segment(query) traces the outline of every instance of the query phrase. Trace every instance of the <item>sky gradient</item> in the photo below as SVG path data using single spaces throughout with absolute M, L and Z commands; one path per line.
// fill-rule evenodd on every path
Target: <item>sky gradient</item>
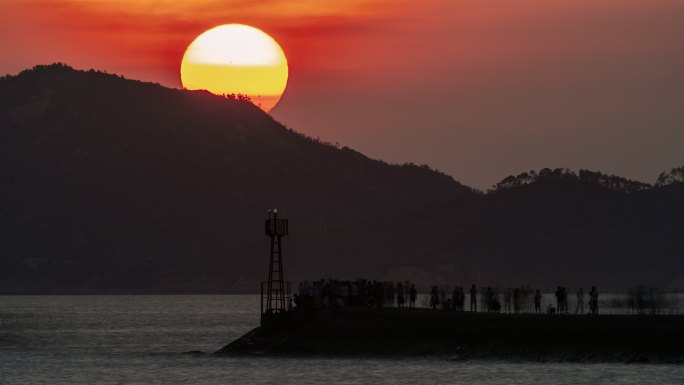
M 395 163 L 426 163 L 474 187 L 486 188 L 509 174 L 546 167 L 590 168 L 652 183 L 660 171 L 684 164 L 684 2 L 677 0 L 467 0 L 354 0 L 338 1 L 222 0 L 165 1 L 0 0 L 0 74 L 13 73 L 34 65 L 60 61 L 81 69 L 93 68 L 180 88 L 179 69 L 185 48 L 197 35 L 214 26 L 227 23 L 249 24 L 266 31 L 281 45 L 288 59 L 290 74 L 288 88 L 272 115 L 286 125 L 308 135 L 357 149 L 372 157 Z

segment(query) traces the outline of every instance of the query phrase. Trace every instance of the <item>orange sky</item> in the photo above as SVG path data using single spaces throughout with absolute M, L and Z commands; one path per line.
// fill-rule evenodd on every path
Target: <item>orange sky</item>
M 94 67 L 175 87 L 179 86 L 178 71 L 180 60 L 187 46 L 197 35 L 216 25 L 234 23 L 253 25 L 272 35 L 285 50 L 289 61 L 297 73 L 326 72 L 357 66 L 355 53 L 364 49 L 364 37 L 369 29 L 401 10 L 401 1 L 373 0 L 356 0 L 337 2 L 310 0 L 306 1 L 244 0 L 232 1 L 210 0 L 173 0 L 151 1 L 127 0 L 93 1 L 71 0 L 3 0 L 0 6 L 3 24 L 0 44 L 17 53 L 16 57 L 3 59 L 3 70 L 16 71 L 26 67 L 27 63 L 62 60 L 77 67 L 87 68 Z
M 684 0 L 348 0 L 342 1 L 220 0 L 103 0 L 0 0 L 0 74 L 15 73 L 32 65 L 60 61 L 82 69 L 94 68 L 180 88 L 178 70 L 185 48 L 199 33 L 218 24 L 245 23 L 266 31 L 279 42 L 288 58 L 291 73 L 288 88 L 272 115 L 292 128 L 332 142 L 336 141 L 386 161 L 427 163 L 470 185 L 486 187 L 509 174 L 540 167 L 586 167 L 652 181 L 660 170 L 684 164 L 684 108 L 684 21 Z

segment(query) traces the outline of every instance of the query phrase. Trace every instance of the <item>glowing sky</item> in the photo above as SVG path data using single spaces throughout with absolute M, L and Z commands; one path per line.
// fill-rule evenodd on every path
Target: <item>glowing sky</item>
M 274 37 L 286 53 L 291 73 L 284 97 L 272 113 L 280 122 L 309 135 L 348 146 L 385 161 L 426 163 L 467 184 L 485 188 L 509 174 L 544 167 L 591 168 L 651 182 L 664 169 L 684 165 L 684 47 L 684 0 L 428 0 L 418 1 L 396 0 L 295 1 L 267 0 L 175 0 L 153 1 L 113 0 L 0 0 L 0 74 L 16 72 L 36 64 L 60 61 L 82 69 L 94 68 L 180 88 L 179 65 L 186 47 L 201 32 L 218 24 L 239 23 L 256 26 Z

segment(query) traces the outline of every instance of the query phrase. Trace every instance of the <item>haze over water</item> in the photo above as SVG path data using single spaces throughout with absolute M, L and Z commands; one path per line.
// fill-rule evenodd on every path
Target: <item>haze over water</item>
M 181 383 L 202 384 L 229 383 L 254 384 L 278 383 L 285 384 L 353 384 L 362 383 L 385 384 L 573 384 L 580 383 L 603 384 L 684 384 L 684 365 L 651 365 L 495 362 L 479 361 L 451 362 L 443 358 L 382 358 L 242 357 L 233 358 L 183 355 L 184 351 L 199 350 L 211 353 L 259 324 L 258 296 L 0 296 L 0 379 L 2 384 L 32 384 L 39 383 L 62 384 L 82 383 L 173 384 Z

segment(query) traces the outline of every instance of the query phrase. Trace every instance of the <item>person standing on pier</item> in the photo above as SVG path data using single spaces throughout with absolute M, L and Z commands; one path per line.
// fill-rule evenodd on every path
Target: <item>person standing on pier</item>
M 435 309 L 436 311 L 437 306 L 439 303 L 439 295 L 437 286 L 433 286 L 433 287 L 430 294 L 430 305 L 434 311 Z
M 452 306 L 450 310 L 457 311 L 458 311 L 458 307 L 460 299 L 459 288 L 456 286 L 455 285 L 452 294 Z
M 386 291 L 386 302 L 388 307 L 394 307 L 396 291 L 395 293 L 394 283 L 393 282 L 389 282 L 385 285 L 387 286 Z
M 511 313 L 512 311 L 512 290 L 511 288 L 507 288 L 504 294 L 504 312 L 507 313 Z
M 400 281 L 397 285 L 397 292 L 396 290 L 397 296 L 397 305 L 399 308 L 403 308 L 405 300 L 404 295 L 404 290 L 403 286 L 401 282 Z
M 482 307 L 486 309 L 487 312 L 491 312 L 493 309 L 492 310 L 492 305 L 494 297 L 494 295 L 493 291 L 491 287 L 487 287 L 485 291 L 485 298 L 482 304 Z
M 589 304 L 590 306 L 590 313 L 594 315 L 598 315 L 598 300 L 599 294 L 595 286 L 592 286 L 592 288 L 589 294 L 590 298 Z
M 470 310 L 476 312 L 477 312 L 477 290 L 475 285 L 474 283 L 471 287 L 470 292 Z
M 538 314 L 541 312 L 541 297 L 542 297 L 539 289 L 537 289 L 535 294 L 534 299 L 535 313 Z
M 415 285 L 416 284 L 412 284 L 409 292 L 410 306 L 412 309 L 413 307 L 414 309 L 417 296 L 417 291 Z
M 579 289 L 576 295 L 577 297 L 577 303 L 576 307 L 575 314 L 583 314 L 584 312 L 584 297 L 585 295 L 582 288 L 579 288 Z
M 521 312 L 521 296 L 522 294 L 520 289 L 519 288 L 515 288 L 513 292 L 513 310 L 515 314 L 517 314 Z

